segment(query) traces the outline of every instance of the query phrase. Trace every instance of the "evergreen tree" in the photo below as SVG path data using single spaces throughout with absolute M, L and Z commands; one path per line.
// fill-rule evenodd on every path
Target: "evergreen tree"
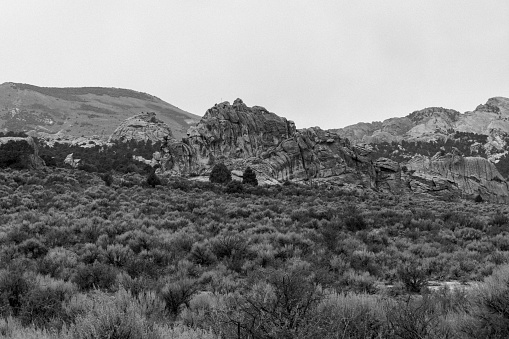
M 105 183 L 105 185 L 109 187 L 113 182 L 114 180 L 112 175 L 111 172 L 106 172 L 102 177 L 102 178 Z
M 247 167 L 244 172 L 243 175 L 243 179 L 242 183 L 251 185 L 256 186 L 258 185 L 258 181 L 256 177 L 256 173 L 249 167 Z
M 210 182 L 215 183 L 225 184 L 231 181 L 232 180 L 231 175 L 231 171 L 222 163 L 218 163 L 220 164 L 217 164 L 213 167 L 209 177 Z
M 159 177 L 155 174 L 155 168 L 149 175 L 147 178 L 147 184 L 153 187 L 154 189 L 156 185 L 161 185 L 161 181 Z

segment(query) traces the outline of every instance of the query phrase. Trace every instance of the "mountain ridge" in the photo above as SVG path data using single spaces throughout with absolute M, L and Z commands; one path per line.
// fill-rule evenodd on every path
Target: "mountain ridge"
M 199 121 L 200 117 L 185 111 L 158 98 L 149 94 L 128 89 L 100 87 L 69 87 L 65 88 L 53 87 L 42 87 L 21 83 L 7 82 L 0 85 L 0 131 L 24 131 L 35 130 L 40 132 L 53 133 L 62 132 L 68 135 L 76 137 L 87 135 L 101 135 L 106 139 L 122 121 L 134 115 L 144 111 L 157 113 L 160 119 L 170 126 L 177 137 L 185 137 L 187 129 Z
M 446 138 L 455 131 L 488 135 L 509 134 L 509 98 L 499 96 L 490 98 L 485 104 L 478 105 L 474 110 L 461 113 L 455 110 L 441 107 L 429 107 L 415 111 L 403 117 L 394 117 L 382 121 L 364 122 L 330 130 L 344 137 L 349 138 L 352 143 L 400 142 L 402 140 L 436 140 L 440 138 Z

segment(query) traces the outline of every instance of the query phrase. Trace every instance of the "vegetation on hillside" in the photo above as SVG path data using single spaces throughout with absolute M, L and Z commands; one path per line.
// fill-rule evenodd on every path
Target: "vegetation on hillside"
M 289 183 L 282 186 L 264 187 L 238 184 L 242 189 L 211 183 L 199 183 L 177 178 L 161 178 L 161 185 L 150 186 L 144 173 L 107 172 L 113 179 L 110 185 L 97 174 L 79 170 L 52 168 L 36 171 L 7 169 L 0 171 L 0 334 L 15 338 L 312 338 L 372 338 L 505 338 L 508 334 L 507 300 L 509 273 L 509 220 L 506 207 L 467 201 L 441 202 L 413 197 L 404 198 L 365 192 L 357 193 L 300 186 Z M 431 291 L 426 287 L 429 280 L 487 281 L 477 289 Z

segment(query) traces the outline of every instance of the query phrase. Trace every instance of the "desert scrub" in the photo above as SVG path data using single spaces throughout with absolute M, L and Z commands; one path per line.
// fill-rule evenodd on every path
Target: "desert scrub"
M 157 319 L 164 315 L 164 303 L 156 297 L 154 293 L 149 293 L 136 297 L 124 289 L 121 289 L 111 296 L 101 292 L 95 292 L 85 297 L 78 297 L 72 300 L 69 306 L 70 309 L 77 313 L 74 324 L 70 328 L 74 339 L 97 339 L 101 338 L 120 339 L 156 339 L 160 338 L 159 332 L 155 323 L 152 319 Z

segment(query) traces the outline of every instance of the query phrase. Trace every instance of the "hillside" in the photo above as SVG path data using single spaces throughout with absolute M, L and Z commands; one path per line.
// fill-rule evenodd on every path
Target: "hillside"
M 374 143 L 399 141 L 434 141 L 449 137 L 456 132 L 473 133 L 483 135 L 488 135 L 495 139 L 499 136 L 509 134 L 509 98 L 495 97 L 490 99 L 484 104 L 478 105 L 475 110 L 466 112 L 462 114 L 456 110 L 439 107 L 431 107 L 413 112 L 404 117 L 398 117 L 387 119 L 382 122 L 377 121 L 370 123 L 362 122 L 342 128 L 331 130 L 347 138 L 353 143 Z
M 11 83 L 0 84 L 0 131 L 26 131 L 33 130 L 51 133 L 61 132 L 67 135 L 78 137 L 84 135 L 98 135 L 106 138 L 110 136 L 122 121 L 141 112 L 155 112 L 160 120 L 166 123 L 171 129 L 175 137 L 179 138 L 185 136 L 187 129 L 198 121 L 199 117 L 172 105 L 154 96 L 148 94 L 126 89 L 94 87 L 70 88 L 58 88 L 40 87 L 27 84 Z
M 391 118 L 381 122 L 363 123 L 363 122 L 330 131 L 337 133 L 342 137 L 347 138 L 354 144 L 368 144 L 379 156 L 386 157 L 398 162 L 406 162 L 416 155 L 433 156 L 439 152 L 459 152 L 465 156 L 476 156 L 486 158 L 495 165 L 500 173 L 507 179 L 509 172 L 509 106 L 509 98 L 495 97 L 490 99 L 484 104 L 478 105 L 475 110 L 462 113 L 455 110 L 438 107 L 431 107 L 415 111 L 404 117 Z

